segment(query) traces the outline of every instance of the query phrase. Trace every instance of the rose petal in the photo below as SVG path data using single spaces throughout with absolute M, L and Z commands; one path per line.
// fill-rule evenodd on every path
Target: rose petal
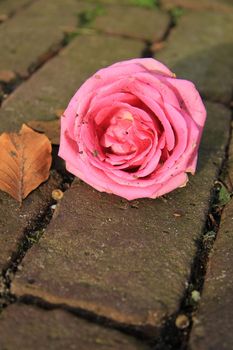
M 166 78 L 166 80 L 174 89 L 174 90 L 179 97 L 183 105 L 181 108 L 187 107 L 186 108 L 190 115 L 193 119 L 199 126 L 203 127 L 206 119 L 206 111 L 203 103 L 200 96 L 193 83 L 189 81 L 181 79 L 174 79 Z
M 187 174 L 185 173 L 180 173 L 173 177 L 170 177 L 170 179 L 166 181 L 164 185 L 158 190 L 155 192 L 154 193 L 151 198 L 156 198 L 163 195 L 168 193 L 179 187 L 184 187 L 186 184 L 188 180 Z
M 111 67 L 115 67 L 126 68 L 127 70 L 132 67 L 133 64 L 135 64 L 146 69 L 146 70 L 154 73 L 167 75 L 170 76 L 174 76 L 174 72 L 173 74 L 165 65 L 158 61 L 154 59 L 150 58 L 143 58 L 138 59 L 133 59 L 120 62 L 117 63 L 111 66 Z M 135 68 L 134 73 L 138 72 L 137 71 Z

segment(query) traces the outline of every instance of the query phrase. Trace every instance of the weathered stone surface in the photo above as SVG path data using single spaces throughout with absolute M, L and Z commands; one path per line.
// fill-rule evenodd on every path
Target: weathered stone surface
M 233 257 L 232 253 L 233 249 L 233 200 L 226 207 L 223 212 L 221 224 L 209 264 L 199 311 L 194 321 L 194 325 L 191 336 L 191 350 L 211 350 L 215 349 L 228 350 L 232 349 L 233 341 L 232 325 L 233 313 Z
M 233 174 L 233 139 L 231 136 L 231 138 L 228 151 L 227 167 L 227 171 L 228 171 L 226 175 L 228 175 L 225 177 L 229 177 L 231 181 L 232 180 Z M 233 127 L 233 123 L 232 122 L 231 127 Z M 230 184 L 229 185 L 230 187 Z
M 179 19 L 179 25 L 175 27 L 170 36 L 165 48 L 158 53 L 157 58 L 166 64 L 180 77 L 193 81 L 201 92 L 203 96 L 213 101 L 224 102 L 230 102 L 232 93 L 232 78 L 233 62 L 232 58 L 233 52 L 233 33 L 232 29 L 233 15 L 233 10 L 226 12 L 216 12 L 204 11 L 190 12 L 186 11 Z
M 4 15 L 7 17 L 10 16 L 20 10 L 25 6 L 31 3 L 33 1 L 31 0 L 3 0 L 1 1 L 0 2 L 0 17 Z
M 47 311 L 31 306 L 16 304 L 8 307 L 0 316 L 0 348 L 6 350 L 42 350 L 46 349 L 51 350 L 57 349 L 62 350 L 120 350 L 143 350 L 150 349 L 146 346 L 139 341 L 118 331 L 105 328 L 100 326 L 78 318 L 64 311 L 60 310 Z
M 154 200 L 144 199 L 130 203 L 112 195 L 100 193 L 81 182 L 75 184 L 67 191 L 56 209 L 54 217 L 39 243 L 29 251 L 23 262 L 24 269 L 17 274 L 12 286 L 12 292 L 19 296 L 27 294 L 44 298 L 48 302 L 82 308 L 116 321 L 142 327 L 146 330 L 153 328 L 153 336 L 161 325 L 165 316 L 172 314 L 177 310 L 189 278 L 190 268 L 196 249 L 195 240 L 200 236 L 208 208 L 211 188 L 221 162 L 228 136 L 229 122 L 229 111 L 218 104 L 208 104 L 209 115 L 201 148 L 199 166 L 196 176 L 190 178 L 190 182 L 185 189 L 179 189 L 163 198 Z M 183 214 L 179 217 L 175 216 L 177 211 Z
M 147 1 L 143 1 L 145 2 L 138 0 L 101 0 L 85 0 L 90 3 L 112 5 L 112 4 L 116 5 L 117 4 L 122 6 L 126 6 L 130 5 L 137 6 L 141 8 L 154 8 L 158 6 L 151 4 L 150 1 L 151 0 Z
M 233 10 L 229 8 L 229 5 L 233 5 L 233 4 L 232 0 L 203 0 L 199 1 L 191 0 L 162 0 L 161 3 L 162 7 L 169 10 L 178 7 L 185 8 L 193 10 L 207 10 L 222 11 L 224 12 Z
M 65 27 L 70 26 L 76 27 L 78 23 L 78 13 L 87 8 L 90 4 L 81 3 L 76 0 L 71 0 L 65 1 L 61 0 L 53 1 L 41 0 L 34 3 L 22 11 L 21 11 L 9 21 L 7 21 L 1 25 L 0 30 L 1 53 L 0 58 L 0 70 L 12 70 L 23 76 L 27 75 L 29 70 L 35 66 L 40 62 L 45 60 L 47 55 L 57 49 L 64 37 Z
M 32 229 L 35 224 L 35 219 L 44 212 L 51 200 L 51 194 L 54 189 L 58 187 L 61 182 L 60 176 L 54 172 L 51 175 L 49 180 L 34 191 L 24 200 L 21 208 L 19 207 L 19 203 L 17 202 L 7 194 L 3 192 L 0 192 L 0 271 L 6 266 L 13 252 L 16 252 L 19 241 L 23 236 L 25 229 L 31 227 Z
M 4 102 L 0 111 L 0 131 L 18 129 L 22 123 L 31 120 L 39 120 L 51 119 L 58 109 L 65 109 L 71 97 L 83 82 L 98 69 L 117 61 L 125 59 L 140 56 L 144 44 L 133 40 L 97 35 L 79 36 L 56 57 L 45 65 L 26 82 L 21 86 Z
M 232 323 L 233 315 L 233 253 L 233 199 L 224 209 L 221 219 L 220 227 L 214 247 L 209 261 L 200 307 L 194 320 L 194 324 L 191 335 L 191 350 L 214 350 L 216 349 L 227 350 L 232 349 L 233 343 Z M 233 176 L 233 141 L 230 142 L 228 168 L 231 180 Z
M 165 33 L 167 28 L 169 24 L 169 18 L 168 14 L 157 9 L 149 9 L 137 7 L 127 6 L 129 7 L 116 5 L 117 6 L 111 5 L 113 6 L 105 6 L 103 15 L 97 17 L 91 26 L 99 30 L 103 31 L 107 33 L 114 34 L 147 40 L 153 41 L 157 41 L 161 39 Z

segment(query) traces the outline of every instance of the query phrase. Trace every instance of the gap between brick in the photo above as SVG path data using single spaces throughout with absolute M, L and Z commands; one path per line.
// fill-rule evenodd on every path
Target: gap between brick
M 25 77 L 20 76 L 19 74 L 15 73 L 16 77 L 11 82 L 7 83 L 0 83 L 0 87 L 2 87 L 3 93 L 4 94 L 2 100 L 0 100 L 0 105 L 7 100 L 12 93 L 24 82 L 30 79 L 34 74 L 36 72 L 49 61 L 56 56 L 67 46 L 70 41 L 68 43 L 67 40 L 66 35 L 64 35 L 63 39 L 59 42 L 53 45 L 52 46 L 48 51 L 43 54 L 33 63 L 29 66 L 27 74 Z
M 73 307 L 66 304 L 58 304 L 49 302 L 41 298 L 35 296 L 27 295 L 22 296 L 18 298 L 12 295 L 14 300 L 22 304 L 35 306 L 41 309 L 48 310 L 62 310 L 67 312 L 71 314 L 75 317 L 77 317 L 110 329 L 115 329 L 122 332 L 122 333 L 130 335 L 145 342 L 145 343 L 150 344 L 151 342 L 151 336 L 147 335 L 143 332 L 143 328 L 138 327 L 130 325 L 131 324 L 122 323 L 115 321 L 104 316 L 101 316 L 91 311 L 77 307 Z

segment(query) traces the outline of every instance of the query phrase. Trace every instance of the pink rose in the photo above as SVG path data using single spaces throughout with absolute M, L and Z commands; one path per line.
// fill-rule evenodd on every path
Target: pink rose
M 129 200 L 144 197 L 156 198 L 177 188 L 185 186 L 188 180 L 187 172 L 194 174 L 197 161 L 197 153 L 206 116 L 206 111 L 199 94 L 192 82 L 176 78 L 174 74 L 163 64 L 151 58 L 144 58 L 120 62 L 100 70 L 85 82 L 72 98 L 61 120 L 61 140 L 59 154 L 66 162 L 67 170 L 98 190 L 116 194 Z

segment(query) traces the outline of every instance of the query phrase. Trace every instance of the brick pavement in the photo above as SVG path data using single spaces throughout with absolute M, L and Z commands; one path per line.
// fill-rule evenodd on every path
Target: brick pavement
M 3 99 L 0 111 L 0 132 L 18 129 L 22 123 L 33 119 L 54 120 L 57 109 L 63 109 L 79 85 L 99 68 L 119 60 L 153 54 L 168 65 L 177 75 L 194 81 L 205 99 L 208 117 L 201 146 L 198 170 L 186 187 L 156 200 L 144 199 L 132 202 L 98 192 L 76 179 L 71 185 L 72 178 L 65 174 L 62 162 L 56 163 L 49 181 L 38 188 L 26 199 L 21 210 L 8 195 L 0 193 L 0 305 L 0 349 L 25 349 L 158 349 L 232 349 L 232 338 L 230 330 L 233 280 L 231 275 L 232 223 L 232 202 L 223 211 L 222 218 L 216 241 L 211 240 L 207 250 L 203 243 L 210 228 L 208 213 L 213 211 L 212 203 L 214 183 L 228 154 L 228 175 L 232 176 L 232 146 L 225 152 L 229 141 L 231 113 L 229 106 L 232 99 L 232 24 L 233 12 L 230 1 L 204 0 L 198 2 L 161 0 L 160 6 L 148 7 L 136 6 L 137 1 L 63 1 L 14 1 L 0 1 L 0 15 L 5 14 L 0 27 L 1 54 L 0 61 L 0 72 L 14 72 L 16 82 L 8 81 L 0 83 Z M 62 199 L 54 208 L 51 193 L 56 187 L 67 191 Z M 175 321 L 180 314 L 185 314 L 188 321 L 184 327 Z M 200 302 L 192 300 L 193 290 L 199 295 L 203 290 Z

